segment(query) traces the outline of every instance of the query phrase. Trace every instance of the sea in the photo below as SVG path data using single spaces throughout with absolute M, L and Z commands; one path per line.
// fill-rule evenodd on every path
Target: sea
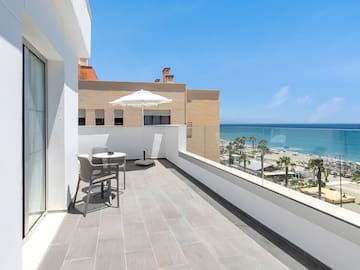
M 250 145 L 249 136 L 256 136 L 255 146 L 261 139 L 266 139 L 268 147 L 282 150 L 320 156 L 333 159 L 338 159 L 341 154 L 341 159 L 356 162 L 360 162 L 360 124 L 220 124 L 220 137 L 222 140 L 231 141 L 238 137 L 246 136 L 247 140 L 246 144 Z

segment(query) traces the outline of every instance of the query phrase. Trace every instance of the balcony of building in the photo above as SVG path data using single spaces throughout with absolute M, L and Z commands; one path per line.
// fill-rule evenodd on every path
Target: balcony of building
M 121 190 L 119 208 L 115 200 L 110 208 L 100 198 L 99 192 L 92 195 L 90 213 L 84 218 L 82 214 L 84 204 L 80 201 L 65 214 L 49 214 L 45 217 L 44 222 L 53 215 L 61 215 L 61 225 L 56 229 L 40 265 L 39 269 L 304 269 L 356 269 L 355 260 L 360 249 L 359 228 L 359 218 L 357 214 L 233 168 L 228 167 L 186 151 L 186 128 L 182 126 L 115 127 L 79 127 L 79 153 L 90 153 L 92 147 L 106 145 L 115 151 L 126 152 L 129 160 L 127 164 L 127 183 L 126 190 Z M 146 149 L 147 157 L 156 159 L 155 166 L 149 167 L 137 167 L 131 160 L 141 157 L 141 149 Z M 86 194 L 82 193 L 78 198 L 85 198 Z
M 128 162 L 127 183 L 126 190 L 122 190 L 120 197 L 120 207 L 118 208 L 115 201 L 112 207 L 105 206 L 99 195 L 95 193 L 92 199 L 91 212 L 83 218 L 83 203 L 77 203 L 75 208 L 70 208 L 49 248 L 39 269 L 196 269 L 292 269 L 321 268 L 315 262 L 296 253 L 290 245 L 280 245 L 274 241 L 274 237 L 267 238 L 262 235 L 263 231 L 243 214 L 226 204 L 192 178 L 165 159 L 158 159 L 154 166 L 147 168 L 134 166 L 133 162 Z

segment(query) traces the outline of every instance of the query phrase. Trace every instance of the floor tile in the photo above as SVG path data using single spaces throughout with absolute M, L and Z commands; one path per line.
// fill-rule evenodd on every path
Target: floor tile
M 147 232 L 146 233 L 145 227 L 143 223 L 136 223 L 134 224 L 128 224 L 124 225 L 124 235 L 125 249 L 127 252 L 132 251 L 137 251 L 143 249 L 149 248 L 151 247 Z
M 84 258 L 86 259 L 81 259 L 69 261 L 65 261 L 62 270 L 86 270 L 93 269 L 94 264 L 94 260 L 91 258 Z
M 169 231 L 165 232 L 154 233 L 150 235 L 151 242 L 159 267 L 173 266 L 186 264 L 186 260 L 181 249 L 179 245 L 172 234 Z
M 197 270 L 204 270 L 202 269 L 211 270 L 220 270 L 221 268 L 215 259 L 210 253 L 208 249 L 201 243 L 196 243 L 194 244 L 181 246 L 186 257 L 189 262 L 192 269 Z
M 63 264 L 69 245 L 67 244 L 61 244 L 59 245 L 52 245 L 48 248 L 47 252 L 44 257 L 44 258 L 39 267 L 38 270 L 49 270 L 47 269 L 56 270 L 60 270 Z
M 155 259 L 154 255 L 151 249 L 146 249 L 144 250 L 143 250 L 127 253 L 126 254 L 127 269 L 130 270 L 153 270 L 158 269 Z
M 125 255 L 124 250 L 123 243 L 121 239 L 108 239 L 104 240 L 99 240 L 97 250 L 95 264 L 95 270 L 119 270 L 126 269 L 125 264 Z
M 89 257 L 93 257 L 95 254 L 97 241 L 98 239 L 98 227 L 90 227 L 86 228 L 79 228 L 76 230 L 67 255 L 66 258 L 67 260 L 72 259 L 84 258 Z
M 174 233 L 175 237 L 180 244 L 189 244 L 200 241 L 199 240 L 197 234 L 195 234 L 193 230 L 184 218 L 178 218 L 174 219 L 168 219 L 167 221 L 170 228 L 173 233 Z
M 56 235 L 52 241 L 52 244 L 68 244 L 70 243 L 72 239 L 80 218 L 80 215 L 77 215 L 67 214 L 64 218 Z
M 122 233 L 122 227 L 121 216 L 102 215 L 100 219 L 99 234 L 99 239 L 119 239 L 123 238 Z

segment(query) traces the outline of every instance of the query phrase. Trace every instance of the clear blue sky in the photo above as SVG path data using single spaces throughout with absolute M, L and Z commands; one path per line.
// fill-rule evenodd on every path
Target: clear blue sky
M 204 0 L 179 0 L 165 1 L 133 0 L 125 1 L 113 0 L 99 1 L 91 0 L 92 18 L 92 55 L 89 63 L 94 67 L 100 79 L 122 81 L 151 81 L 161 77 L 162 67 L 170 66 L 176 82 L 187 84 L 189 89 L 217 89 L 221 91 L 220 110 L 221 123 L 360 123 L 360 0 L 300 0 L 296 1 L 282 0 L 231 0 L 214 1 Z

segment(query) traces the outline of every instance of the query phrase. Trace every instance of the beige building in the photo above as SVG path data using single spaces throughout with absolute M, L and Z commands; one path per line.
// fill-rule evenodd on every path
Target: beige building
M 144 120 L 145 125 L 172 124 L 187 124 L 187 143 L 188 151 L 195 153 L 215 161 L 219 161 L 219 91 L 215 90 L 188 90 L 185 84 L 173 82 L 174 76 L 170 74 L 170 68 L 163 68 L 163 78 L 161 83 L 159 78 L 152 82 L 125 82 L 105 81 L 97 80 L 94 70 L 84 62 L 79 65 L 79 125 L 112 125 L 135 126 L 142 125 Z M 159 95 L 172 99 L 171 103 L 144 108 L 144 119 L 142 119 L 141 108 L 126 106 L 113 106 L 109 102 L 134 92 L 141 89 L 147 90 Z

